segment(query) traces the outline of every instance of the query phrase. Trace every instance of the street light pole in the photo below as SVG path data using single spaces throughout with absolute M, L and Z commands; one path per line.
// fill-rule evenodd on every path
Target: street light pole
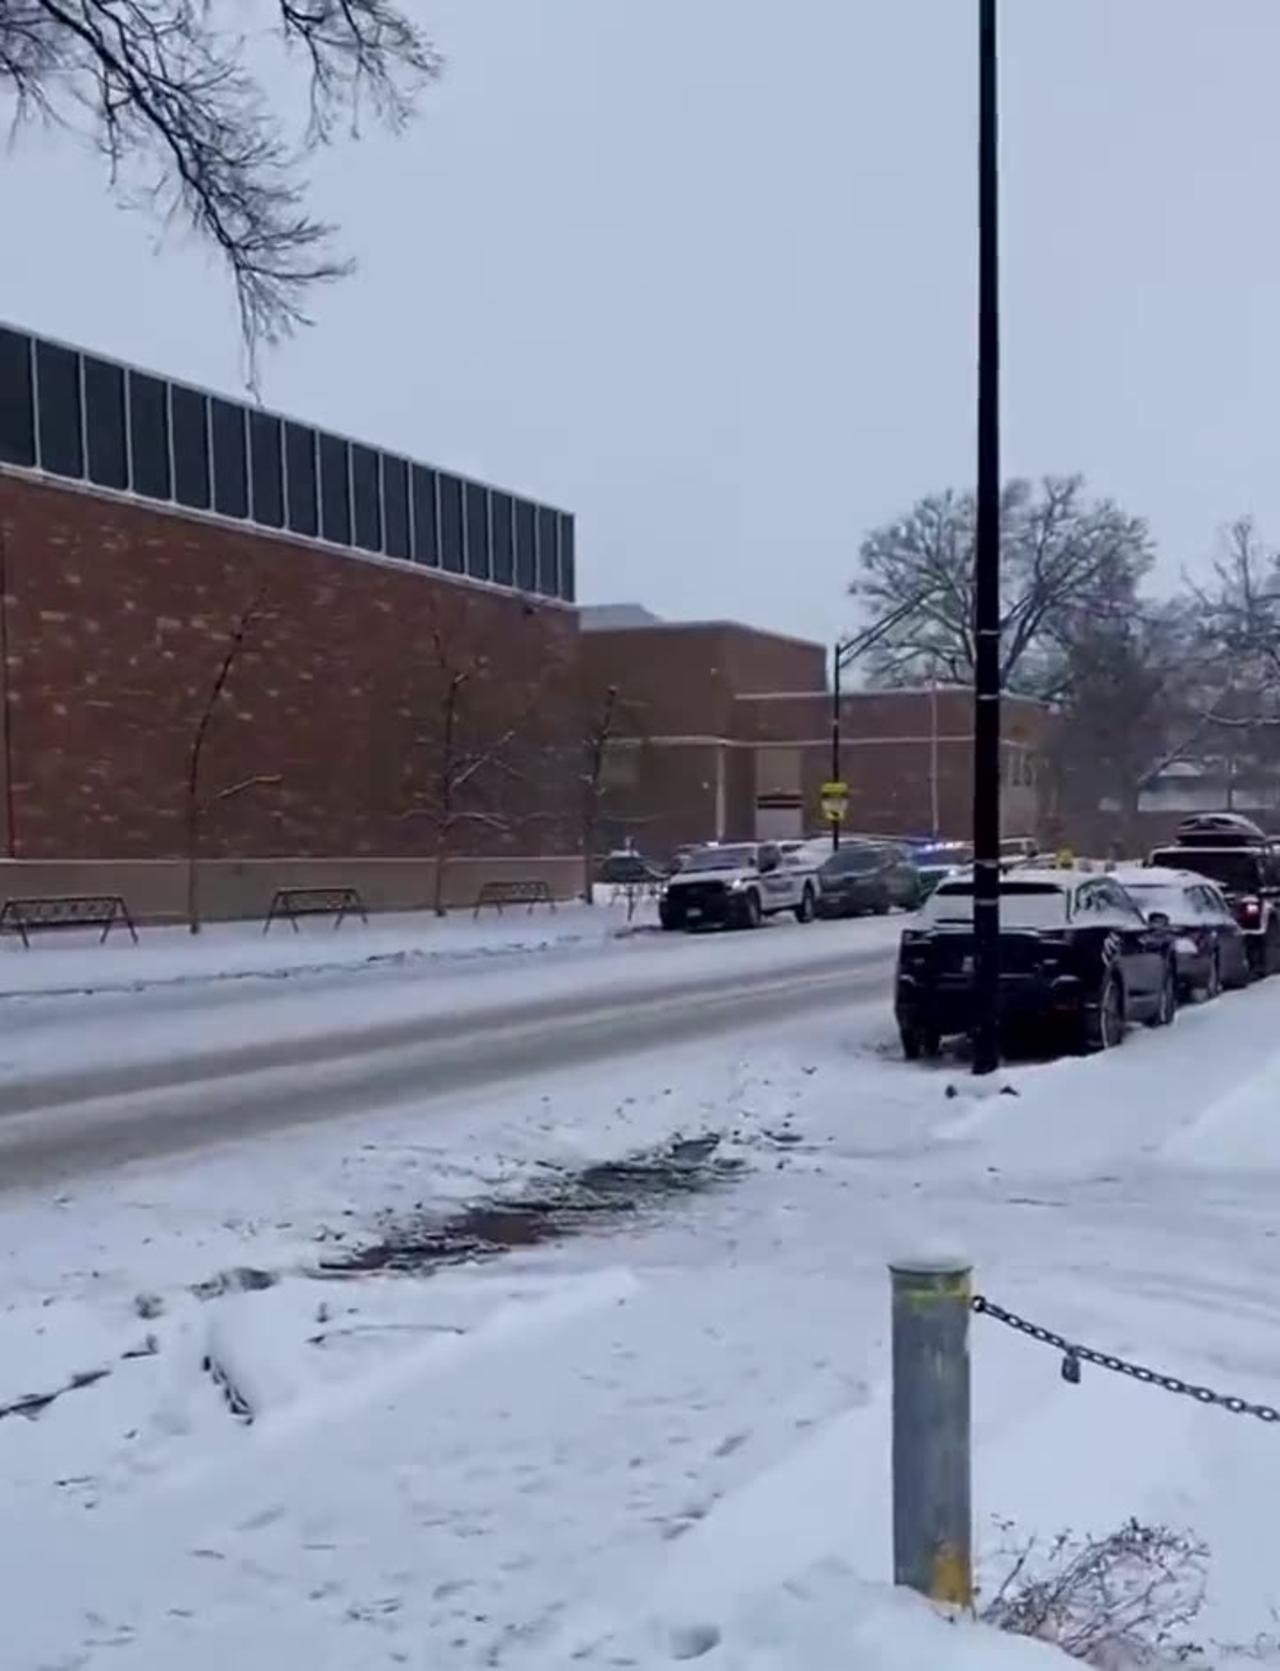
M 845 646 L 838 640 L 833 649 L 832 707 L 831 720 L 831 752 L 830 775 L 832 784 L 841 782 L 841 718 L 840 714 L 842 665 Z M 832 851 L 839 851 L 841 835 L 841 819 L 832 818 Z
M 974 996 L 973 1073 L 989 1074 L 998 1068 L 1000 1045 L 1000 745 L 1001 741 L 1000 590 L 1000 519 L 1001 505 L 998 240 L 998 63 L 997 0 L 979 0 L 979 245 L 977 471 L 975 564 L 974 865 Z

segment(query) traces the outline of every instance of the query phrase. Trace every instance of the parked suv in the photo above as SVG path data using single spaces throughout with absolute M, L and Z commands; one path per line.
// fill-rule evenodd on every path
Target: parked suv
M 1161 1027 L 1173 1021 L 1177 1006 L 1177 972 L 1173 933 L 1168 924 L 1149 923 L 1133 899 L 1111 877 L 1049 871 L 1021 871 L 1002 878 L 1000 888 L 1000 1016 L 1006 1033 L 1053 1028 L 1068 1045 L 1090 1052 L 1121 1044 L 1130 1020 Z M 924 906 L 917 923 L 902 933 L 896 982 L 895 1008 L 904 1053 L 909 1060 L 936 1055 L 944 1037 L 969 1032 L 974 1022 L 973 878 L 969 875 L 942 881 Z
M 1280 844 L 1247 819 L 1232 813 L 1202 814 L 1184 821 L 1178 828 L 1175 845 L 1153 850 L 1146 862 L 1147 866 L 1192 871 L 1216 883 L 1226 897 L 1245 937 L 1251 972 L 1256 979 L 1280 971 Z
M 859 842 L 842 846 L 825 859 L 818 871 L 817 913 L 824 917 L 842 917 L 866 914 L 886 914 L 895 906 L 912 911 L 920 904 L 926 891 L 917 866 L 903 850 L 892 844 Z
M 660 921 L 665 930 L 691 929 L 710 924 L 746 928 L 756 928 L 765 917 L 791 911 L 802 924 L 814 918 L 818 884 L 812 872 L 785 864 L 777 843 L 746 844 L 708 844 L 687 853 L 678 872 L 669 878 L 660 903 Z

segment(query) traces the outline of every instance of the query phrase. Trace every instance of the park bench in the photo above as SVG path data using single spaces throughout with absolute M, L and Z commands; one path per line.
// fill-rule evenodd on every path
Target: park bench
M 496 909 L 500 914 L 506 906 L 525 906 L 530 913 L 538 905 L 545 905 L 554 911 L 555 903 L 548 884 L 544 880 L 526 879 L 524 880 L 490 881 L 483 884 L 478 894 L 473 916 L 478 917 L 482 909 L 487 906 Z
M 134 943 L 138 944 L 138 935 L 124 899 L 118 895 L 96 895 L 92 896 L 38 896 L 7 899 L 0 909 L 0 933 L 7 931 L 19 933 L 25 948 L 30 949 L 30 934 L 46 931 L 85 928 L 101 929 L 100 944 L 105 942 L 117 921 L 127 928 Z
M 353 886 L 336 887 L 286 888 L 275 891 L 262 933 L 267 934 L 275 920 L 290 921 L 295 933 L 299 932 L 298 919 L 302 917 L 333 916 L 335 930 L 339 928 L 346 916 L 358 914 L 367 925 L 367 912 L 359 892 Z

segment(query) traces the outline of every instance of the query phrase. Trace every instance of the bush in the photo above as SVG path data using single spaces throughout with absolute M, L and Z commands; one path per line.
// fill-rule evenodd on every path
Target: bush
M 994 1595 L 980 1607 L 981 1618 L 996 1628 L 1056 1645 L 1063 1652 L 1103 1671 L 1131 1671 L 1142 1667 L 1204 1665 L 1202 1651 L 1185 1633 L 1203 1605 L 1208 1549 L 1191 1536 L 1131 1521 L 1102 1539 L 1063 1533 L 1047 1546 L 1034 1539 L 1006 1548 L 1012 1563 Z

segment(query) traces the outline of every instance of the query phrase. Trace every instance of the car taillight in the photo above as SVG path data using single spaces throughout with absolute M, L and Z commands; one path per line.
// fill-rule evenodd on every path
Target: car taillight
M 1248 897 L 1240 900 L 1240 908 L 1242 916 L 1256 921 L 1261 913 L 1261 901 L 1253 897 Z

